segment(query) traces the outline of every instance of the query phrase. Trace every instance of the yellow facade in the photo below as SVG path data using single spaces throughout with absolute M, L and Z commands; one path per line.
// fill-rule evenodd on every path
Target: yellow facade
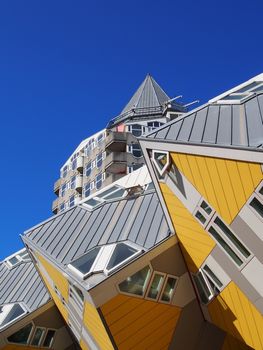
M 234 282 L 232 282 L 207 306 L 213 323 L 238 339 L 245 342 L 249 346 L 257 350 L 263 350 L 263 317 L 257 310 L 241 290 L 236 286 Z
M 68 298 L 68 283 L 67 279 L 63 276 L 61 272 L 59 271 L 44 258 L 39 254 L 37 253 L 37 257 L 39 261 L 49 276 L 57 287 L 61 294 L 67 302 Z M 44 274 L 41 274 L 41 270 L 40 269 L 40 273 L 53 299 L 61 314 L 66 321 L 68 321 L 68 312 L 66 308 L 61 301 L 57 294 L 55 293 L 53 288 Z
M 260 164 L 239 161 L 222 159 L 203 156 L 191 155 L 187 154 L 171 153 L 171 157 L 178 168 L 197 190 L 220 215 L 229 225 L 238 213 L 249 197 L 262 179 L 262 172 Z
M 103 324 L 100 316 L 97 310 L 94 306 L 87 302 L 85 302 L 84 314 L 84 318 L 83 323 L 84 324 L 86 328 L 93 337 L 102 350 L 111 350 L 115 349 L 113 347 L 110 339 Z M 86 349 L 85 347 L 82 349 Z
M 179 240 L 188 267 L 191 272 L 195 273 L 200 267 L 215 245 L 215 243 L 205 230 L 202 227 L 194 218 L 177 197 L 173 193 L 166 184 L 160 183 L 161 191 L 172 221 L 176 231 L 176 234 Z
M 175 306 L 154 302 L 139 298 L 132 297 L 124 295 L 119 295 L 114 298 L 102 306 L 101 310 L 113 337 L 118 349 L 123 350 L 131 349 L 142 350 L 150 349 L 153 350 L 168 349 L 170 343 L 178 320 L 180 316 L 181 309 Z

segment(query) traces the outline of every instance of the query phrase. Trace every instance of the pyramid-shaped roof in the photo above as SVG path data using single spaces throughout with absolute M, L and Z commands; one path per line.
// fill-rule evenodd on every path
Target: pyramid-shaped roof
M 144 108 L 161 106 L 170 99 L 169 97 L 160 86 L 153 78 L 151 75 L 147 74 L 144 80 L 130 100 L 121 112 L 121 114 L 125 113 L 135 108 Z

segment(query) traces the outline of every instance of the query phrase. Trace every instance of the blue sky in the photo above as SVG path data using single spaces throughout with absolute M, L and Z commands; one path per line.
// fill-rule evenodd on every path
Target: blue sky
M 182 94 L 184 103 L 197 99 L 204 103 L 210 98 L 263 71 L 262 20 L 263 0 L 247 1 L 172 1 L 167 0 L 159 1 L 110 1 L 106 0 L 98 1 L 56 1 L 14 0 L 0 2 L 0 105 L 1 127 L 0 147 L 2 163 L 1 170 L 1 191 L 2 195 L 0 217 L 1 231 L 0 260 L 23 246 L 19 234 L 51 215 L 51 204 L 55 196 L 53 192 L 53 183 L 59 176 L 59 168 L 82 139 L 103 128 L 108 120 L 119 113 L 149 71 L 171 97 Z

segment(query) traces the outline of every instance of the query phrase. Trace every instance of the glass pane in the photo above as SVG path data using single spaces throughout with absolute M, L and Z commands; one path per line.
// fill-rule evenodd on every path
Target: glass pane
M 263 194 L 263 186 L 259 189 L 259 192 L 262 196 Z
M 173 294 L 175 287 L 177 279 L 176 279 L 172 277 L 168 277 L 164 290 L 162 295 L 161 300 L 166 302 L 170 302 L 173 295 Z
M 241 266 L 243 262 L 232 249 L 223 239 L 213 227 L 210 227 L 209 230 L 208 230 L 215 239 L 222 247 L 225 251 L 234 261 L 239 266 Z
M 155 274 L 151 284 L 150 289 L 147 295 L 148 298 L 156 299 L 162 287 L 163 282 L 164 278 L 164 276 L 159 274 Z
M 129 277 L 124 281 L 119 284 L 119 287 L 120 291 L 132 294 L 143 296 L 151 273 L 149 266 L 144 267 L 144 268 L 133 275 Z
M 0 312 L 1 317 L 3 315 L 4 317 L 1 323 L 0 324 L 1 327 L 11 322 L 20 316 L 21 316 L 26 313 L 25 312 L 23 308 L 18 304 L 13 304 L 12 307 L 9 303 L 9 305 L 5 305 L 1 307 Z
M 125 260 L 130 257 L 137 252 L 137 250 L 128 245 L 123 243 L 119 243 L 115 248 L 109 262 L 107 266 L 107 270 L 109 270 L 113 268 Z
M 212 210 L 209 206 L 205 201 L 202 201 L 201 205 L 200 206 L 203 210 L 204 208 L 204 210 L 207 214 L 211 214 Z
M 87 274 L 90 270 L 99 252 L 100 248 L 98 247 L 95 248 L 90 251 L 90 252 L 83 256 L 71 263 L 71 265 L 77 269 L 83 274 Z
M 35 332 L 34 336 L 31 342 L 31 346 L 32 345 L 38 346 L 39 345 L 43 334 L 44 334 L 45 330 L 46 329 L 41 328 L 37 328 Z
M 117 190 L 119 188 L 116 186 L 114 186 L 110 188 L 97 195 L 97 197 L 102 198 L 107 196 L 107 195 L 112 193 L 112 192 Z
M 198 212 L 195 214 L 195 216 L 203 225 L 206 221 L 206 218 L 202 215 L 200 211 L 196 211 Z
M 256 198 L 253 198 L 251 202 L 250 201 L 250 206 L 254 208 L 262 218 L 263 216 L 263 206 L 260 201 Z
M 166 153 L 164 153 L 154 152 L 154 158 L 158 165 L 160 169 L 161 171 L 167 163 L 168 161 L 168 157 Z
M 223 286 L 222 282 L 221 282 L 210 268 L 209 268 L 206 264 L 203 268 L 210 277 L 215 283 L 216 284 L 221 288 Z
M 14 265 L 18 263 L 19 262 L 18 258 L 14 256 L 15 257 L 13 257 L 8 260 L 11 265 Z
M 221 99 L 224 100 L 240 100 L 244 98 L 245 97 L 247 96 L 245 95 L 236 95 L 232 94 L 227 96 Z
M 43 344 L 44 347 L 51 347 L 54 339 L 55 333 L 55 331 L 53 330 L 48 330 L 48 332 L 47 333 L 44 341 Z
M 28 324 L 28 325 L 24 327 L 18 331 L 7 338 L 9 342 L 11 342 L 21 344 L 27 344 L 28 340 L 29 337 L 32 329 L 32 324 Z
M 261 82 L 253 82 L 248 85 L 234 92 L 237 93 L 243 93 L 253 88 L 253 87 L 257 87 L 259 85 L 263 83 Z
M 231 241 L 236 247 L 245 258 L 246 256 L 246 258 L 250 256 L 250 253 L 238 239 L 224 223 L 217 217 L 215 220 L 215 222 L 224 233 Z
M 89 176 L 91 173 L 91 163 L 88 163 L 86 167 L 86 176 Z
M 85 202 L 86 204 L 91 206 L 94 207 L 100 204 L 102 202 L 92 198 L 90 199 Z
M 115 192 L 108 195 L 103 198 L 107 200 L 108 200 L 122 197 L 124 193 L 126 190 L 127 189 L 122 189 L 120 188 L 119 190 L 115 191 Z
M 209 300 L 209 298 L 211 295 L 211 293 L 201 273 L 199 272 L 198 274 L 193 276 L 198 292 L 199 296 L 201 301 L 206 304 Z

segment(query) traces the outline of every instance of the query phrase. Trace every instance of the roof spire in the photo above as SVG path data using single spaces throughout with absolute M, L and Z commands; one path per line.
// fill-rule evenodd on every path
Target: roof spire
M 128 103 L 121 112 L 121 114 L 125 113 L 132 109 L 136 108 L 140 108 L 155 107 L 162 105 L 170 98 L 148 72 L 146 77 Z

